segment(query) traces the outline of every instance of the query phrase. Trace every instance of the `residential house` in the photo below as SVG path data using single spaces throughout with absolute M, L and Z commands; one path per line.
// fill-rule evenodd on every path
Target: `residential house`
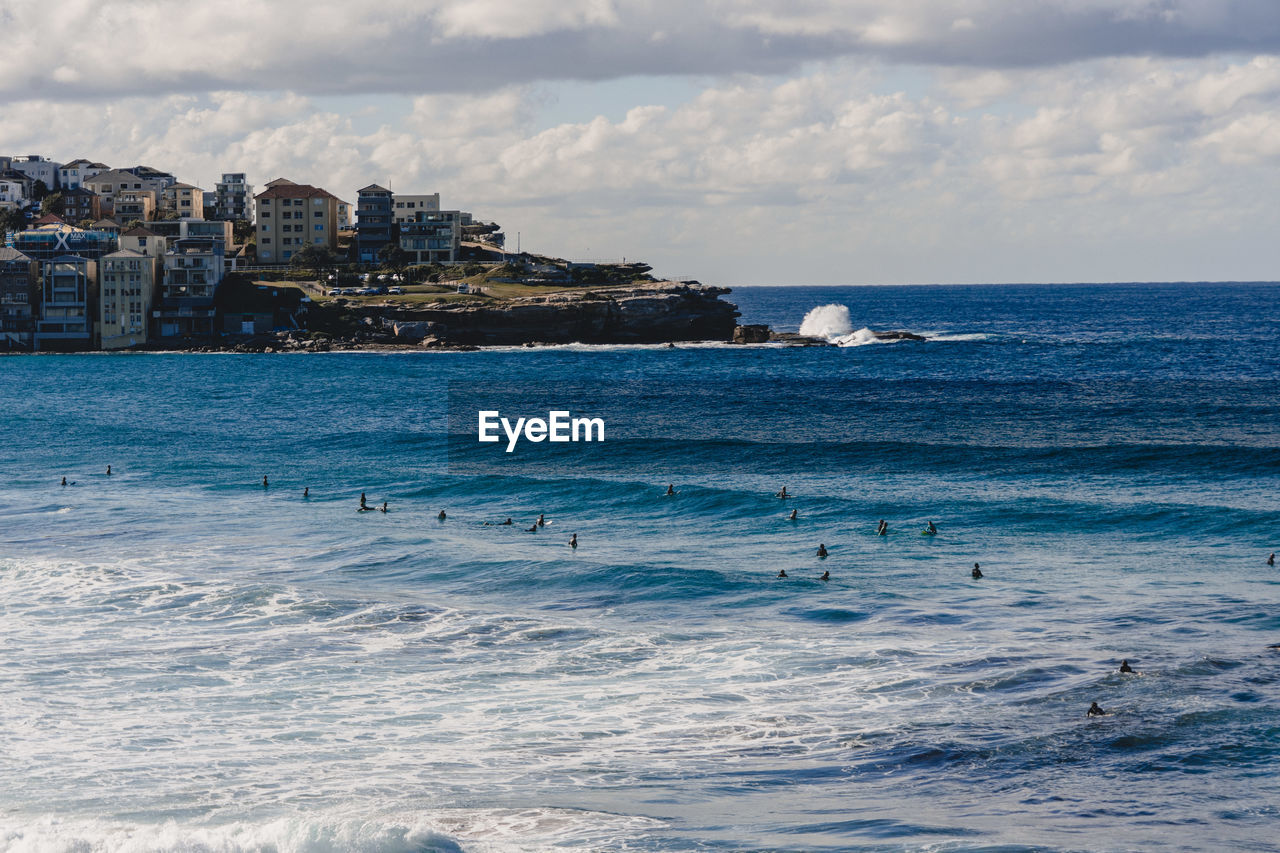
M 180 182 L 176 182 L 162 190 L 160 201 L 160 210 L 176 213 L 179 217 L 204 220 L 204 203 L 205 191 L 193 185 Z
M 224 280 L 215 298 L 222 329 L 225 333 L 235 335 L 250 335 L 263 334 L 278 328 L 298 328 L 309 301 L 298 288 L 267 284 L 256 284 L 244 276 L 233 276 Z
M 100 196 L 103 213 L 119 217 L 114 208 L 115 198 L 118 194 L 125 192 L 149 192 L 153 193 L 152 210 L 160 193 L 166 185 L 162 178 L 150 177 L 140 177 L 127 170 L 111 169 L 99 173 L 82 181 L 82 185 L 94 191 Z
M 103 172 L 109 171 L 109 167 L 104 164 L 84 159 L 77 159 L 58 167 L 58 189 L 64 191 L 80 187 L 85 179 L 94 177 Z
M 339 200 L 329 192 L 313 186 L 297 184 L 284 179 L 278 179 L 268 184 L 266 189 L 255 197 L 257 232 L 257 255 L 259 262 L 266 264 L 284 264 L 289 262 L 294 253 L 308 245 L 325 246 L 336 250 L 338 218 L 337 211 Z
M 9 178 L 5 177 L 5 173 L 0 170 L 0 210 L 16 209 L 21 210 L 29 204 L 28 185 L 26 181 Z
M 358 191 L 356 238 L 356 260 L 361 263 L 376 263 L 378 259 L 378 252 L 389 243 L 393 242 L 395 234 L 395 224 L 393 220 L 393 200 L 391 191 L 376 184 L 372 184 Z
M 156 210 L 157 201 L 155 191 L 149 190 L 135 190 L 131 189 L 118 192 L 114 201 L 114 212 L 113 217 L 120 225 L 135 221 L 144 222 L 152 219 Z
M 97 294 L 96 262 L 76 255 L 61 255 L 41 264 L 41 303 L 34 335 L 34 348 L 38 350 L 74 351 L 94 349 Z
M 150 182 L 158 192 L 176 183 L 176 179 L 173 174 L 147 166 L 139 165 L 124 170 L 146 181 Z
M 164 279 L 158 309 L 154 312 L 157 333 L 161 337 L 208 337 L 215 333 L 215 319 L 214 296 L 223 277 L 225 247 L 221 240 L 189 237 L 176 239 L 164 256 Z
M 0 246 L 0 349 L 28 351 L 33 347 L 34 318 L 38 305 L 39 264 L 36 260 L 11 247 Z
M 43 182 L 47 191 L 52 192 L 58 187 L 58 170 L 61 164 L 54 162 L 40 155 L 33 154 L 20 157 L 9 158 L 11 162 L 7 167 L 22 172 L 30 178 L 33 184 L 38 181 Z
M 167 238 L 145 227 L 135 227 L 121 233 L 119 237 L 120 250 L 129 250 L 148 257 L 162 260 L 168 248 Z
M 161 268 L 161 258 L 147 256 L 127 248 L 104 256 L 99 263 L 100 284 L 98 332 L 101 350 L 126 348 L 146 343 L 152 303 Z
M 223 173 L 216 187 L 216 216 L 220 219 L 231 221 L 253 221 L 253 186 L 247 182 L 245 173 Z
M 440 212 L 440 196 L 438 192 L 433 194 L 409 195 L 395 194 L 393 198 L 393 210 L 394 220 L 397 224 L 414 220 L 418 212 Z
M 75 188 L 61 191 L 63 217 L 67 222 L 76 223 L 86 220 L 95 221 L 102 217 L 101 199 L 96 193 L 85 187 L 81 186 Z
M 419 212 L 413 220 L 399 225 L 399 245 L 412 256 L 412 263 L 420 264 L 433 263 L 453 263 L 458 260 L 461 247 L 463 213 L 459 211 Z

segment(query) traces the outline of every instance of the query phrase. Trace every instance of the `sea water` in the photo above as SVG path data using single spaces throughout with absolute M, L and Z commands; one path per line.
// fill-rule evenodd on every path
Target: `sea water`
M 1276 850 L 1280 827 L 1280 650 L 1280 571 L 1264 562 L 1280 545 L 1280 288 L 1274 285 L 1177 285 L 738 289 L 744 321 L 824 333 L 842 347 L 568 347 L 487 351 L 286 355 L 72 355 L 0 358 L 0 849 L 18 851 L 1037 850 Z M 514 416 L 564 409 L 605 419 L 604 444 L 524 446 L 507 456 L 474 442 L 476 411 L 494 400 Z M 877 343 L 861 330 L 911 330 L 928 340 Z M 360 494 L 390 512 L 357 512 Z

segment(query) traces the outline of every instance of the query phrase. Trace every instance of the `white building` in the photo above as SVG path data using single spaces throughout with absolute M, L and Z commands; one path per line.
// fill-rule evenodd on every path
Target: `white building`
M 130 172 L 111 168 L 81 180 L 82 185 L 99 196 L 103 216 L 114 211 L 115 196 L 127 192 L 153 192 L 153 209 L 165 186 L 165 180 L 157 178 L 142 178 Z
M 28 201 L 24 182 L 0 177 L 0 209 L 12 209 L 24 207 Z
M 253 221 L 254 217 L 253 206 L 253 186 L 247 182 L 246 173 L 223 173 L 216 187 L 216 214 L 219 219 L 234 221 L 238 220 Z
M 417 213 L 424 212 L 435 213 L 440 211 L 440 193 L 409 195 L 394 194 L 393 199 L 393 212 L 394 222 L 398 224 L 415 220 Z
M 52 193 L 58 186 L 58 171 L 61 164 L 49 160 L 40 155 L 33 154 L 22 157 L 12 157 L 11 168 L 28 176 L 33 181 L 42 181 L 47 189 Z
M 108 171 L 110 167 L 100 163 L 81 158 L 58 167 L 58 189 L 78 189 L 86 178 L 91 178 L 103 172 Z

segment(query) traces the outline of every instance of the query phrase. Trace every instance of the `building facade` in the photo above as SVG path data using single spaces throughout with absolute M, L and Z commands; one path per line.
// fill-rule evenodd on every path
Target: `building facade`
M 123 225 L 133 221 L 144 222 L 153 218 L 157 206 L 156 193 L 151 190 L 127 190 L 117 193 L 113 203 L 114 210 L 113 217 L 116 222 Z
M 440 196 L 438 192 L 431 194 L 409 195 L 396 194 L 393 198 L 393 213 L 396 224 L 413 221 L 418 213 L 423 212 L 432 213 L 440 211 Z
M 216 214 L 219 219 L 234 221 L 240 220 L 254 221 L 252 185 L 247 182 L 246 173 L 223 173 L 216 187 Z
M 33 347 L 33 337 L 36 312 L 39 304 L 39 262 L 12 248 L 0 245 L 0 350 L 11 351 L 30 351 Z
M 117 237 L 113 232 L 80 229 L 60 221 L 51 221 L 13 235 L 13 247 L 27 255 L 43 263 L 65 255 L 72 255 L 95 261 L 118 248 Z
M 61 164 L 49 160 L 41 155 L 32 154 L 26 156 L 10 158 L 10 163 L 8 167 L 25 174 L 34 182 L 42 181 L 49 192 L 53 192 L 58 186 L 58 170 Z
M 215 331 L 215 316 L 214 297 L 223 276 L 225 245 L 218 239 L 189 237 L 176 239 L 163 257 L 164 277 L 159 304 L 153 316 L 158 336 L 167 338 L 204 337 L 212 336 Z
M 99 263 L 100 286 L 99 295 L 98 333 L 101 349 L 106 350 L 126 348 L 146 343 L 152 303 L 161 263 L 160 258 L 148 257 L 127 248 L 104 256 Z
M 84 159 L 77 159 L 58 167 L 58 188 L 63 191 L 80 187 L 85 179 L 93 177 L 103 172 L 109 171 L 109 167 L 104 164 Z
M 176 182 L 162 190 L 159 206 L 161 210 L 172 212 L 183 218 L 196 219 L 204 219 L 204 205 L 205 191 L 193 185 L 180 182 Z
M 75 351 L 94 349 L 97 294 L 96 261 L 73 255 L 61 255 L 41 264 L 41 301 L 34 336 L 34 348 L 38 350 Z
M 358 191 L 356 237 L 356 260 L 361 263 L 376 263 L 378 259 L 378 252 L 389 243 L 393 242 L 395 235 L 395 224 L 393 220 L 393 200 L 391 191 L 376 184 L 372 184 Z
M 453 263 L 458 260 L 461 249 L 461 232 L 464 215 L 459 211 L 439 211 L 435 212 L 419 212 L 414 219 L 399 226 L 399 246 L 411 255 L 413 264 L 440 263 Z
M 119 245 L 121 250 L 129 250 L 148 257 L 162 260 L 168 248 L 166 238 L 145 227 L 137 227 L 123 232 L 119 236 Z
M 278 179 L 271 182 L 263 192 L 255 196 L 258 262 L 265 264 L 287 264 L 295 253 L 307 245 L 325 246 L 337 250 L 338 199 L 323 189 L 308 185 L 300 185 L 284 179 Z
M 63 214 L 63 218 L 70 223 L 77 223 L 85 220 L 96 221 L 102 217 L 101 201 L 97 194 L 82 186 L 62 191 L 61 195 Z

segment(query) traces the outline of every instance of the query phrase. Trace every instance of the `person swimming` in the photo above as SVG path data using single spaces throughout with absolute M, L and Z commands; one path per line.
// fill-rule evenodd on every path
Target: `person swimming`
M 1274 567 L 1275 563 L 1275 554 L 1276 553 L 1272 552 L 1269 557 L 1267 561 L 1268 566 Z
M 1107 715 L 1106 713 L 1095 700 L 1091 705 L 1087 712 L 1087 716 L 1091 717 Z
M 793 521 L 797 520 L 798 516 L 798 510 L 793 509 L 789 515 L 787 520 Z
M 674 496 L 676 493 L 673 484 L 669 484 L 665 493 L 666 496 Z
M 980 565 L 975 562 L 973 569 L 971 573 L 972 578 L 977 579 L 984 577 L 984 576 L 980 569 Z
M 389 502 L 385 501 L 380 508 L 380 511 L 384 514 L 388 512 L 388 503 Z
M 816 556 L 819 558 L 825 558 L 829 555 L 824 543 L 820 543 L 817 550 Z
M 930 520 L 926 528 L 926 532 L 930 535 L 937 535 L 937 529 L 934 523 Z
M 571 536 L 568 544 L 572 548 L 577 549 L 578 545 L 576 533 Z
M 1134 671 L 1131 667 L 1126 659 L 1123 660 L 1119 668 L 1119 673 L 1133 673 Z
M 65 476 L 63 476 L 61 480 L 61 486 L 67 486 L 68 482 Z
M 305 498 L 309 498 L 309 487 L 304 487 L 304 492 L 303 497 Z
M 538 526 L 535 522 L 532 526 L 525 531 L 526 532 L 534 533 L 538 532 Z
M 785 571 L 785 569 L 781 570 L 780 570 L 777 576 L 779 578 L 785 578 L 789 577 Z
M 824 581 L 829 581 L 830 577 L 829 571 L 824 571 L 824 573 L 820 576 L 819 580 Z
M 437 517 L 439 521 L 444 521 L 447 517 L 446 513 L 443 509 L 439 512 Z
M 513 522 L 512 518 L 508 517 L 500 526 L 512 526 Z
M 106 469 L 106 475 L 111 477 L 112 473 L 112 466 L 108 465 Z
M 785 484 L 780 491 L 775 496 L 781 499 L 786 499 L 790 497 L 788 493 Z
M 538 527 L 543 527 L 546 523 L 544 515 L 540 514 L 538 518 L 536 523 Z
M 877 531 L 877 535 L 882 536 L 887 536 L 887 522 L 883 519 L 878 522 Z
M 263 475 L 262 485 L 265 489 L 269 487 L 268 479 L 266 475 Z

